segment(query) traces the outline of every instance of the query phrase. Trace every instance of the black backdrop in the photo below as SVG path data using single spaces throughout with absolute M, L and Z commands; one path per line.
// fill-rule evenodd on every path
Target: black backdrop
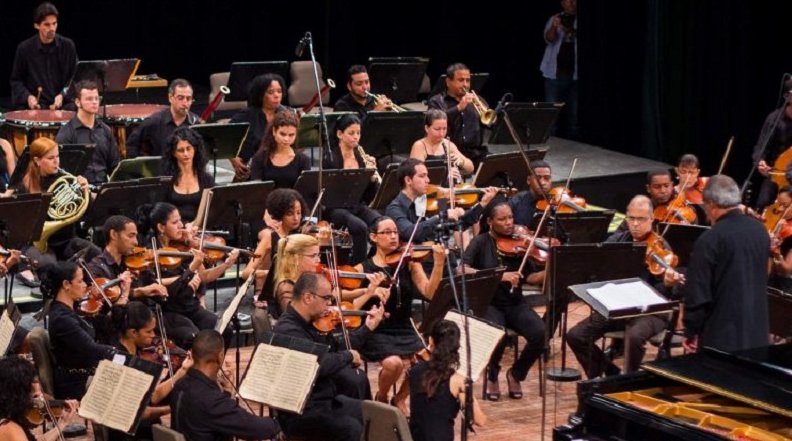
M 180 76 L 206 86 L 210 72 L 225 71 L 232 61 L 294 60 L 293 48 L 306 29 L 313 32 L 318 59 L 343 90 L 344 71 L 352 63 L 365 63 L 369 56 L 429 56 L 429 72 L 433 82 L 449 63 L 462 60 L 475 71 L 491 72 L 490 81 L 482 93 L 492 103 L 508 90 L 519 100 L 534 101 L 542 99 L 542 79 L 538 68 L 544 48 L 541 32 L 548 16 L 560 9 L 557 1 L 503 1 L 466 3 L 447 1 L 356 2 L 345 0 L 315 0 L 282 2 L 226 0 L 156 1 L 85 0 L 56 3 L 61 12 L 59 32 L 75 40 L 81 59 L 140 57 L 143 61 L 139 71 L 171 79 Z M 792 3 L 784 0 L 753 2 L 741 0 L 579 0 L 580 117 L 583 140 L 604 147 L 672 162 L 685 151 L 699 154 L 705 175 L 715 172 L 729 136 L 737 137 L 726 171 L 741 179 L 748 172 L 748 158 L 765 115 L 776 105 L 781 74 L 792 70 L 786 35 Z M 0 17 L 0 56 L 5 61 L 0 71 L 0 96 L 9 96 L 7 79 L 17 42 L 33 34 L 31 15 L 37 0 L 5 2 Z

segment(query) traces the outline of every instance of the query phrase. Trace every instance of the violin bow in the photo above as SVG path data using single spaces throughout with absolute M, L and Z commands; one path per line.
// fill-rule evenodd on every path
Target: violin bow
M 173 367 L 170 354 L 170 351 L 167 344 L 168 340 L 165 328 L 164 323 L 163 315 L 161 307 L 159 303 L 155 303 L 155 312 L 157 317 L 157 321 L 160 334 L 161 341 L 165 355 L 166 365 L 171 379 L 174 375 Z
M 157 241 L 155 237 L 152 237 L 151 241 L 152 245 L 153 258 L 155 267 L 155 271 L 157 279 L 157 283 L 162 284 L 161 272 L 158 260 L 158 255 L 159 253 L 157 245 Z
M 731 150 L 735 138 L 736 137 L 732 136 L 729 141 L 727 145 L 727 147 L 723 157 L 722 158 L 717 174 L 721 174 L 724 168 Z
M 62 429 L 60 427 L 57 423 L 57 419 L 54 415 L 47 399 L 43 396 L 39 396 L 34 399 L 34 403 L 38 402 L 45 412 L 50 419 L 57 430 L 58 436 L 59 441 L 65 441 Z
M 535 245 L 535 241 L 537 240 L 542 227 L 545 221 L 550 210 L 550 204 L 548 204 L 544 211 L 534 234 L 530 241 L 520 266 L 517 272 L 522 276 L 524 270 L 528 260 L 530 253 Z
M 213 195 L 213 192 L 208 192 L 207 199 L 206 210 L 204 211 L 204 215 L 201 229 L 202 233 L 200 234 L 200 240 L 199 251 L 203 252 L 205 237 L 207 235 L 202 232 L 206 231 L 207 224 L 209 211 Z
M 408 254 L 412 246 L 414 239 L 419 223 L 423 220 L 424 216 L 420 216 L 417 218 L 410 236 L 403 250 L 396 268 L 393 273 L 392 279 L 392 283 L 396 285 L 397 299 L 397 308 L 401 306 L 401 295 L 399 279 L 398 275 L 404 265 L 406 255 Z
M 332 229 L 332 225 L 331 223 L 330 241 L 331 245 L 329 253 L 328 265 L 331 272 L 331 277 L 333 288 L 333 294 L 335 295 L 337 306 L 339 309 L 339 314 L 341 311 L 341 302 L 342 302 L 338 275 L 336 253 L 335 244 Z M 352 349 L 348 330 L 344 320 L 343 314 L 340 314 L 341 316 L 340 325 L 345 344 L 348 350 Z
M 105 294 L 101 286 L 99 286 L 92 274 L 84 263 L 84 262 L 80 261 L 79 264 L 84 271 L 87 275 L 91 282 L 91 285 L 95 287 L 98 291 L 103 299 L 107 304 L 112 309 L 112 303 L 109 299 Z
M 510 119 L 508 112 L 503 112 L 503 119 L 509 131 L 511 136 L 515 142 L 521 155 L 523 158 L 529 173 L 538 183 L 539 181 L 538 177 L 530 165 L 530 160 L 525 150 L 525 147 L 522 143 Z M 549 193 L 543 187 L 539 186 L 545 200 L 550 201 Z
M 443 141 L 440 142 L 446 154 L 447 170 L 447 177 L 449 188 L 448 192 L 449 198 L 449 205 L 452 210 L 455 209 L 455 185 L 454 180 L 452 176 L 452 164 L 450 156 L 450 152 Z
M 676 199 L 682 198 L 683 204 L 685 203 L 685 193 L 687 185 L 690 179 L 690 175 L 686 174 L 684 180 L 681 185 L 677 196 L 668 203 L 669 207 L 673 204 Z M 669 208 L 664 219 L 661 222 L 666 223 L 666 227 L 661 235 L 661 238 L 666 233 L 669 227 L 668 221 L 672 218 L 671 217 L 679 213 L 679 211 L 675 208 Z
M 325 190 L 323 187 L 322 189 L 319 193 L 316 201 L 312 208 L 312 209 L 308 218 L 313 219 L 315 215 L 323 197 Z

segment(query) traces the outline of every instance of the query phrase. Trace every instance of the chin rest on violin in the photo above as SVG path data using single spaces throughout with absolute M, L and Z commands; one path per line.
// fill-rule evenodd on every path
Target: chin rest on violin
M 512 234 L 508 235 L 496 235 L 496 245 L 498 252 L 502 255 L 513 257 L 519 257 L 524 255 L 528 248 L 531 241 L 534 240 L 534 245 L 531 249 L 529 257 L 532 261 L 542 264 L 547 262 L 550 247 L 560 245 L 558 239 L 553 238 L 548 241 L 548 238 L 538 238 L 534 239 L 535 234 L 525 226 L 521 225 L 514 225 Z
M 336 306 L 330 307 L 323 315 L 312 322 L 314 328 L 321 333 L 326 334 L 332 332 L 335 328 L 341 324 L 341 319 L 343 316 L 344 326 L 348 329 L 357 329 L 363 324 L 363 318 L 369 314 L 365 311 L 355 310 L 352 303 L 344 301 L 341 304 L 340 308 Z

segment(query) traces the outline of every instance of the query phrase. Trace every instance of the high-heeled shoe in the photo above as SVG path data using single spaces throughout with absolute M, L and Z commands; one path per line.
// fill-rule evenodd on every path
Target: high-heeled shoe
M 512 370 L 510 368 L 506 374 L 507 383 L 508 387 L 508 393 L 510 398 L 515 399 L 522 399 L 523 395 L 520 382 L 515 379 L 512 374 Z
M 485 398 L 490 401 L 499 401 L 501 394 L 498 381 L 494 381 L 486 380 L 487 393 L 485 394 Z

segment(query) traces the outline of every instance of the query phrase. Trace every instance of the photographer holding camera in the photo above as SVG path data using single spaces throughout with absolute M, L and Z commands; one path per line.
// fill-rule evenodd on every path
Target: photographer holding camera
M 571 138 L 576 138 L 578 134 L 577 113 L 578 100 L 577 95 L 577 50 L 576 27 L 577 0 L 560 0 L 563 11 L 550 17 L 545 27 L 544 38 L 547 45 L 543 57 L 540 68 L 545 79 L 545 100 L 549 102 L 561 102 L 566 103 L 561 117 L 565 123 L 559 134 Z

